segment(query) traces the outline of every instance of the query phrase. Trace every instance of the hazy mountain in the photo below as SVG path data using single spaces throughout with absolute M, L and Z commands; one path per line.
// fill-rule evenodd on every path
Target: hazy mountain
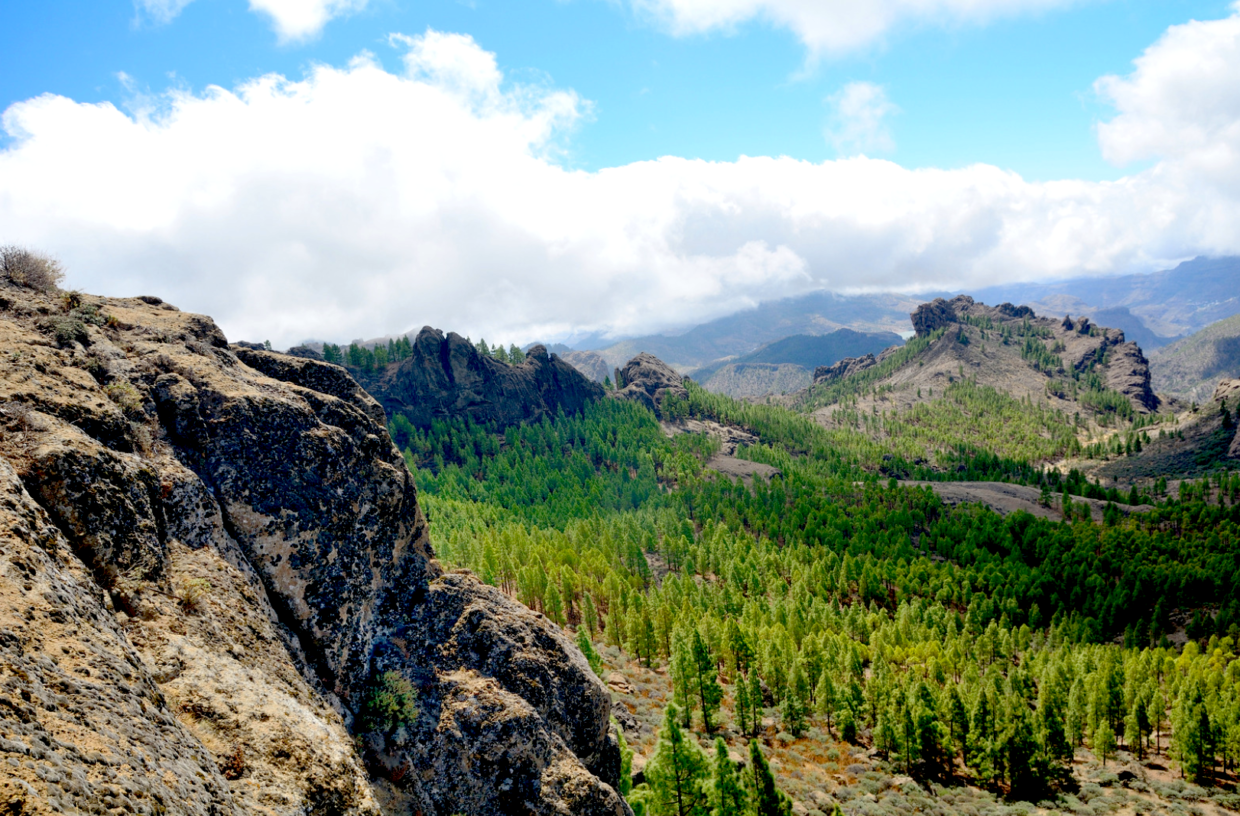
M 706 390 L 740 399 L 759 397 L 771 394 L 793 393 L 807 388 L 812 383 L 812 370 L 799 365 L 768 363 L 732 363 L 719 368 L 702 384 Z
M 1240 377 L 1240 314 L 1213 324 L 1207 328 L 1148 355 L 1154 390 L 1191 402 L 1204 402 L 1211 398 L 1220 379 Z
M 1031 306 L 1041 315 L 1085 314 L 1100 324 L 1123 329 L 1130 340 L 1135 340 L 1147 348 L 1153 348 L 1132 334 L 1133 325 L 1125 326 L 1123 316 L 1118 320 L 1103 317 L 1111 310 L 1124 308 L 1154 334 L 1166 338 L 1174 338 L 1198 331 L 1213 323 L 1240 312 L 1240 257 L 1198 258 L 1180 264 L 1172 269 L 1147 274 L 1075 279 L 1046 284 L 1016 284 L 991 287 L 969 293 L 978 300 L 990 303 L 1009 302 Z
M 734 361 L 774 341 L 796 335 L 826 335 L 844 327 L 864 332 L 908 333 L 911 329 L 908 316 L 926 297 L 891 294 L 860 296 L 842 296 L 827 292 L 818 292 L 799 297 L 763 303 L 755 308 L 697 326 L 679 335 L 653 335 L 623 340 L 609 346 L 595 349 L 607 359 L 610 365 L 618 366 L 642 351 L 653 354 L 682 372 L 701 378 L 700 369 L 712 363 L 719 365 Z
M 901 336 L 892 332 L 860 332 L 849 329 L 840 329 L 825 335 L 795 335 L 768 344 L 755 351 L 726 363 L 718 362 L 703 366 L 694 375 L 707 390 L 739 398 L 754 397 L 796 391 L 809 386 L 815 367 L 831 365 L 844 358 L 876 354 L 889 347 L 903 343 Z

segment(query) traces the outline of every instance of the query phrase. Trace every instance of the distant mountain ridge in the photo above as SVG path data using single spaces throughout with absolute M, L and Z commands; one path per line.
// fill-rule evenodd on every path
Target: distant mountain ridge
M 726 362 L 707 364 L 693 373 L 706 390 L 739 398 L 750 398 L 798 391 L 808 386 L 812 380 L 812 371 L 818 367 L 831 365 L 844 358 L 878 353 L 891 346 L 900 346 L 903 342 L 901 336 L 893 332 L 860 332 L 850 329 L 840 329 L 825 335 L 794 335 L 763 346 L 751 353 Z

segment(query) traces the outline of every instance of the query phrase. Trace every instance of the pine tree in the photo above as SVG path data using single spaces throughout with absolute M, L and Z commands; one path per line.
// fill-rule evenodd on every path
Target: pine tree
M 1093 752 L 1101 761 L 1104 768 L 1106 767 L 1106 759 L 1113 754 L 1116 747 L 1116 738 L 1114 733 L 1106 719 L 1102 719 L 1094 731 L 1091 739 Z
M 791 800 L 777 788 L 768 762 L 762 752 L 757 740 L 751 740 L 749 746 L 754 816 L 788 816 L 791 812 Z
M 835 685 L 828 670 L 824 668 L 815 690 L 815 710 L 818 715 L 825 718 L 828 731 L 831 734 L 832 716 L 838 704 L 838 697 Z
M 633 751 L 628 746 L 622 729 L 616 726 L 615 730 L 620 758 L 620 771 L 617 790 L 621 795 L 627 797 L 632 788 L 632 763 Z
M 734 711 L 735 723 L 741 734 L 746 735 L 751 734 L 752 707 L 749 698 L 747 679 L 741 675 L 736 678 L 734 689 Z
M 750 722 L 751 728 L 750 735 L 757 735 L 762 726 L 762 722 L 764 711 L 764 700 L 761 687 L 761 681 L 756 669 L 751 668 L 747 678 L 751 717 Z
M 744 816 L 748 813 L 749 803 L 747 793 L 736 765 L 729 756 L 727 745 L 721 737 L 716 739 L 710 802 L 712 816 Z
M 672 704 L 665 712 L 664 720 L 654 752 L 645 770 L 645 775 L 650 785 L 652 816 L 709 816 L 707 790 L 709 764 L 707 757 L 680 725 L 681 713 Z
M 576 643 L 578 647 L 595 673 L 601 677 L 602 667 L 602 661 L 601 657 L 595 648 L 585 628 L 579 627 L 576 633 Z
M 723 692 L 717 677 L 717 665 L 699 631 L 694 629 L 691 649 L 692 659 L 693 683 L 698 699 L 705 730 L 711 733 L 715 728 L 716 716 L 723 697 Z
M 585 592 L 582 597 L 582 622 L 586 629 L 588 635 L 592 637 L 598 630 L 598 625 L 597 611 L 591 593 Z

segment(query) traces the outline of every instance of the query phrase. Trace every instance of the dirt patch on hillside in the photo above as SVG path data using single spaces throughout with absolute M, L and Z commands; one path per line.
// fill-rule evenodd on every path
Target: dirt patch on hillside
M 1049 506 L 1040 503 L 1041 493 L 1039 489 L 1027 486 L 998 482 L 941 482 L 907 481 L 900 483 L 906 486 L 930 487 L 946 504 L 983 503 L 1003 516 L 1021 510 L 1038 517 L 1057 520 L 1063 518 L 1060 494 L 1052 494 L 1049 498 Z M 1090 505 L 1092 520 L 1101 522 L 1107 502 L 1073 496 L 1072 503 L 1078 505 L 1084 503 Z M 1133 507 L 1124 504 L 1116 504 L 1122 513 L 1145 512 L 1154 509 L 1147 505 Z

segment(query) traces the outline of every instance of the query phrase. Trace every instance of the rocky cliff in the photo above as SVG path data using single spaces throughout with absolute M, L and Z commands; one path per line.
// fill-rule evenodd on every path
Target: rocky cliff
M 555 415 L 558 410 L 568 414 L 580 412 L 589 402 L 603 398 L 603 389 L 556 355 L 549 355 L 544 346 L 532 346 L 523 363 L 513 366 L 482 354 L 464 337 L 425 326 L 414 341 L 411 356 L 378 372 L 355 372 L 366 390 L 376 398 L 390 415 L 401 413 L 415 426 L 428 428 L 434 418 L 467 417 L 481 424 L 494 423 L 501 427 Z
M 443 575 L 433 558 L 412 481 L 384 428 L 384 410 L 338 366 L 230 345 L 210 319 L 181 312 L 156 298 L 108 299 L 0 285 L 0 768 L 0 806 L 7 813 L 281 814 L 630 813 L 612 787 L 619 761 L 608 727 L 609 694 L 559 628 L 466 574 Z M 546 358 L 530 363 L 532 382 L 555 381 Z

